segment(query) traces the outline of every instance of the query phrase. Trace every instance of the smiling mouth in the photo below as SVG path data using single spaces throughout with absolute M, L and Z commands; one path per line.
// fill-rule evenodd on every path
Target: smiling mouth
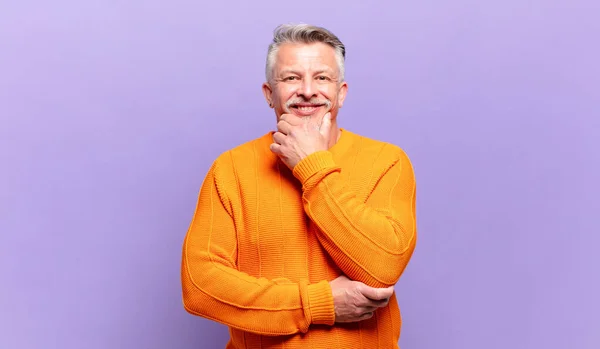
M 311 115 L 315 112 L 321 107 L 324 105 L 322 104 L 292 104 L 290 110 L 295 114 L 302 115 L 304 116 Z

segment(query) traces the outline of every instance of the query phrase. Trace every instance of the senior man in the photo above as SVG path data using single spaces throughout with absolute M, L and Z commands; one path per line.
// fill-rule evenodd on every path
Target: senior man
M 262 87 L 267 102 L 277 116 L 277 129 L 223 153 L 214 161 L 203 182 L 194 214 L 183 245 L 181 273 L 184 308 L 189 312 L 229 326 L 231 335 L 226 348 L 398 348 L 402 319 L 393 289 L 410 260 L 416 244 L 415 179 L 410 159 L 398 146 L 364 137 L 338 126 L 337 117 L 346 97 L 348 86 L 344 78 L 345 46 L 335 35 L 324 28 L 302 24 L 278 26 L 268 50 L 266 64 L 266 81 Z

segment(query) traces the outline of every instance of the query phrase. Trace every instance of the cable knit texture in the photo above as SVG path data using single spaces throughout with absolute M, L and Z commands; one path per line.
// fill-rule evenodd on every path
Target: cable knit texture
M 385 287 L 396 284 L 411 258 L 416 242 L 415 180 L 412 165 L 404 151 L 395 145 L 367 138 L 342 129 L 341 137 L 331 149 L 310 154 L 290 170 L 269 149 L 272 139 L 272 131 L 220 155 L 211 166 L 203 182 L 191 224 L 184 240 L 181 271 L 184 308 L 189 312 L 229 326 L 231 337 L 226 348 L 315 348 L 398 348 L 401 324 L 401 318 L 395 294 L 387 307 L 379 309 L 371 319 L 353 323 L 336 323 L 332 292 L 328 282 L 343 274 L 373 287 Z

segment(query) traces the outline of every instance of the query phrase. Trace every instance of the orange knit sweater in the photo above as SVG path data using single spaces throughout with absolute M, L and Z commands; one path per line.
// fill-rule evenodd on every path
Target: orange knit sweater
M 230 327 L 230 338 L 227 348 L 398 348 L 401 320 L 395 294 L 387 307 L 378 309 L 371 319 L 353 323 L 336 323 L 331 289 L 328 282 L 342 274 L 371 286 L 384 287 L 396 284 L 414 251 L 416 241 L 415 206 L 416 187 L 412 165 L 404 152 L 397 146 L 363 137 L 342 128 L 341 137 L 331 149 L 314 153 L 305 158 L 291 171 L 268 149 L 273 137 L 271 132 L 220 155 L 212 165 L 202 185 L 194 215 L 183 245 L 181 276 L 184 307 L 189 312 L 224 324 Z

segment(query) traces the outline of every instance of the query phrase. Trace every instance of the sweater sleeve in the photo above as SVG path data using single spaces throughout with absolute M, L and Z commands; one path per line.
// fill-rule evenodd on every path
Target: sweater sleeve
M 331 288 L 326 280 L 311 285 L 306 281 L 295 283 L 285 279 L 274 279 L 258 278 L 236 270 L 237 241 L 235 226 L 226 197 L 218 179 L 218 165 L 216 161 L 209 171 L 202 185 L 194 215 L 183 244 L 181 271 L 182 291 L 184 308 L 190 313 L 216 321 L 231 327 L 258 334 L 275 336 L 307 332 L 310 324 L 322 324 L 333 325 L 335 318 Z
M 331 151 L 319 151 L 306 157 L 293 168 L 294 175 L 303 183 L 303 202 L 306 213 L 318 227 L 318 237 L 320 242 L 343 272 L 350 278 L 374 287 L 384 287 L 394 285 L 399 279 L 407 265 L 415 247 L 416 239 L 416 219 L 415 204 L 416 186 L 412 165 L 404 152 L 400 151 L 395 161 L 391 163 L 366 201 L 359 200 L 342 178 L 340 167 L 335 164 Z

